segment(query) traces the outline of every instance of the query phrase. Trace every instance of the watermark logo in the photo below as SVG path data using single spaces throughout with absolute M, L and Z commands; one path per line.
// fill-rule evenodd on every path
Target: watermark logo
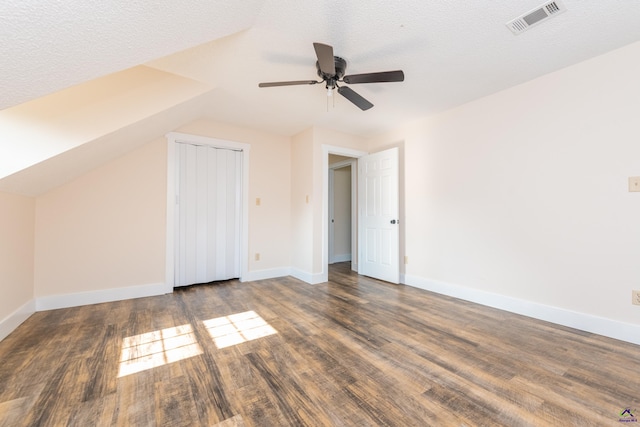
M 635 409 L 627 408 L 622 409 L 619 414 L 620 417 L 618 421 L 621 422 L 627 423 L 632 422 L 638 422 L 637 416 L 633 415 L 637 412 Z

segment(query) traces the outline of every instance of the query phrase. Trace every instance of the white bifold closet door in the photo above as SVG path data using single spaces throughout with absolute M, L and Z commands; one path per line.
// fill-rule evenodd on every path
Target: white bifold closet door
M 176 214 L 176 236 L 175 287 L 240 277 L 241 270 L 240 259 L 242 168 L 242 151 L 217 148 L 211 146 L 177 143 Z

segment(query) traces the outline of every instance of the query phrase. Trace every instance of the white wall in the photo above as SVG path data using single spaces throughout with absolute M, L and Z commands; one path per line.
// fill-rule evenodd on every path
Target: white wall
M 0 334 L 0 339 L 2 339 L 35 310 L 35 306 L 28 307 L 33 298 L 34 225 L 35 199 L 8 193 L 0 192 Z
M 166 138 L 160 138 L 37 198 L 35 226 L 35 292 L 39 309 L 68 306 L 161 293 L 165 290 L 165 278 L 167 149 Z M 205 120 L 198 120 L 180 128 L 181 132 L 251 144 L 249 180 L 249 271 L 269 276 L 287 275 L 291 266 L 290 223 L 290 138 L 262 133 Z M 260 253 L 260 261 L 255 260 L 254 253 Z M 261 199 L 260 207 L 255 204 L 256 197 Z
M 631 289 L 640 289 L 640 193 L 627 193 L 627 177 L 640 175 L 640 155 L 638 109 L 640 94 L 640 42 L 559 71 L 372 139 L 369 144 L 371 152 L 394 141 L 404 141 L 404 162 L 406 225 L 405 249 L 410 261 L 406 268 L 406 282 L 487 301 L 502 299 L 502 305 L 525 301 L 530 315 L 552 308 L 575 320 L 572 325 L 611 335 L 611 328 L 640 324 L 640 307 L 631 305 Z M 601 326 L 580 325 L 581 321 Z
M 400 201 L 404 211 L 402 249 L 410 259 L 405 271 L 405 282 L 508 308 L 519 303 L 525 313 L 550 320 L 561 311 L 574 320 L 565 323 L 613 336 L 608 326 L 621 328 L 623 340 L 640 325 L 640 309 L 630 303 L 631 289 L 640 289 L 640 221 L 640 193 L 627 193 L 627 177 L 640 175 L 637 111 L 640 92 L 640 42 L 602 56 L 365 141 L 360 138 L 314 127 L 291 138 L 243 129 L 207 120 L 196 121 L 176 131 L 252 144 L 249 199 L 261 198 L 261 206 L 252 205 L 249 213 L 250 271 L 285 271 L 291 267 L 313 282 L 324 270 L 322 244 L 326 227 L 323 209 L 324 144 L 372 152 L 394 145 L 401 146 L 404 188 Z M 0 278 L 8 296 L 0 301 L 0 319 L 10 316 L 35 297 L 56 304 L 69 295 L 155 285 L 165 280 L 166 145 L 163 137 L 43 195 L 32 199 L 0 194 L 0 224 L 3 234 Z M 260 252 L 260 262 L 251 255 Z
M 328 260 L 323 252 L 327 249 L 328 231 L 327 223 L 328 209 L 325 199 L 328 187 L 328 154 L 323 150 L 323 146 L 339 147 L 352 151 L 362 151 L 366 146 L 366 139 L 327 129 L 314 127 L 306 130 L 292 137 L 291 159 L 292 163 L 291 175 L 292 191 L 292 274 L 302 280 L 312 283 L 318 283 L 326 280 Z
M 138 286 L 153 286 L 164 283 L 166 196 L 166 141 L 160 138 L 41 196 L 36 199 L 35 254 L 35 296 L 46 302 L 41 308 L 48 308 L 74 304 L 64 304 L 64 295 L 101 291 Z
M 317 202 L 314 192 L 313 177 L 314 169 L 313 158 L 314 152 L 313 129 L 309 129 L 296 135 L 292 138 L 291 151 L 291 233 L 292 239 L 291 264 L 294 276 L 310 282 L 313 273 L 314 227 L 314 213 L 313 206 Z

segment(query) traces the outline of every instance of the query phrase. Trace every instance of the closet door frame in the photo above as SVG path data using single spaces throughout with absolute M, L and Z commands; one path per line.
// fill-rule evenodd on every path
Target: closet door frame
M 241 246 L 240 253 L 240 281 L 245 281 L 248 275 L 248 199 L 250 144 L 176 132 L 166 134 L 167 142 L 167 185 L 166 240 L 166 257 L 165 284 L 167 293 L 172 293 L 174 286 L 175 263 L 176 189 L 177 182 L 176 175 L 176 157 L 177 143 L 189 143 L 199 145 L 207 145 L 217 148 L 223 148 L 242 151 L 242 181 L 240 241 Z

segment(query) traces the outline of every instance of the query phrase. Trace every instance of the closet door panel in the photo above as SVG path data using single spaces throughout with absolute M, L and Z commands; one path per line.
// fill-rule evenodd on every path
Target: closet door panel
M 182 286 L 240 277 L 240 232 L 242 160 L 242 152 L 233 150 L 179 143 L 177 153 L 177 179 L 178 207 L 175 286 Z

